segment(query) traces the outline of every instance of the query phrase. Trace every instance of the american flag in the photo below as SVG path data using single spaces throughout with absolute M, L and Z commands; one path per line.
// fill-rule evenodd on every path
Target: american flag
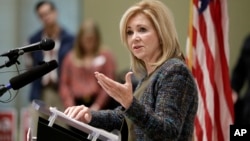
M 190 19 L 187 43 L 187 63 L 191 70 L 195 78 L 197 84 L 199 96 L 199 104 L 196 118 L 195 119 L 195 124 L 194 139 L 197 141 L 229 141 L 229 125 L 233 123 L 234 117 L 232 95 L 232 90 L 230 86 L 228 63 L 229 64 L 228 22 L 227 0 L 191 0 L 190 5 Z

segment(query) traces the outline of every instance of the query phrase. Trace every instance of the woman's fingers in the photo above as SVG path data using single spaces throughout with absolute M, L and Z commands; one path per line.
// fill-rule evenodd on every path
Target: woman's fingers
M 68 114 L 67 115 L 71 118 L 75 118 L 78 112 L 80 112 L 81 108 L 80 110 L 80 106 L 74 106 L 76 107 L 71 107 Z
M 113 95 L 115 93 L 117 93 L 117 89 L 119 85 L 118 83 L 112 80 L 101 74 L 100 74 L 97 76 L 98 82 L 105 91 L 110 95 L 110 94 Z
M 117 85 L 117 82 L 109 78 L 104 75 L 99 73 L 97 76 L 98 81 L 100 81 L 106 84 L 106 86 L 111 87 L 115 87 L 113 86 Z
M 69 112 L 70 108 L 69 106 L 64 112 L 65 115 L 66 113 L 66 116 Z
M 99 84 L 104 90 L 105 91 L 109 94 L 110 94 L 110 92 L 108 88 L 109 87 L 105 85 L 107 84 L 103 83 L 101 80 L 97 82 L 99 83 Z
M 64 113 L 71 118 L 81 121 L 85 123 L 89 123 L 91 121 L 92 117 L 91 113 L 88 107 L 86 107 L 83 105 L 81 106 L 75 106 L 67 108 Z
M 73 106 L 75 107 L 68 107 L 65 111 L 64 113 L 68 116 L 70 116 L 77 106 Z
M 89 123 L 91 121 L 92 117 L 90 112 L 88 108 L 86 108 L 82 110 L 76 115 L 75 119 L 78 120 L 79 120 L 85 123 Z

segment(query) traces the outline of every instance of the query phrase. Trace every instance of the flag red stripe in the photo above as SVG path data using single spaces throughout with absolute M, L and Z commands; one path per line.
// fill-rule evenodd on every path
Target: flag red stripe
M 204 131 L 203 133 L 203 131 L 198 118 L 197 117 L 196 115 L 195 120 L 195 129 L 197 137 L 197 139 L 198 141 L 202 141 Z
M 193 0 L 193 3 L 196 7 L 198 10 L 198 4 L 199 0 Z
M 195 27 L 192 26 L 192 31 L 193 35 L 192 42 L 193 47 L 196 48 L 197 38 L 197 32 L 195 28 Z

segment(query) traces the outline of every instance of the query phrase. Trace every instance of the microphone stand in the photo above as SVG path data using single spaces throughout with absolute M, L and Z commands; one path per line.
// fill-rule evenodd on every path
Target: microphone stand
M 9 59 L 10 60 L 4 63 L 6 64 L 0 65 L 0 69 L 5 67 L 9 67 L 15 64 L 19 64 L 18 65 L 21 63 L 17 60 L 20 55 L 24 54 L 24 51 L 22 50 L 12 50 L 10 54 L 7 56 Z

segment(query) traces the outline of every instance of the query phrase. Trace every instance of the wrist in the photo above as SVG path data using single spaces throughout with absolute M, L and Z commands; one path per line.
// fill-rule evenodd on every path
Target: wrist
M 126 110 L 130 107 L 133 101 L 133 98 L 135 97 L 131 96 L 132 97 L 128 98 L 127 102 L 121 105 L 126 109 Z
M 96 111 L 100 110 L 101 108 L 99 104 L 92 104 L 90 108 L 91 110 Z

